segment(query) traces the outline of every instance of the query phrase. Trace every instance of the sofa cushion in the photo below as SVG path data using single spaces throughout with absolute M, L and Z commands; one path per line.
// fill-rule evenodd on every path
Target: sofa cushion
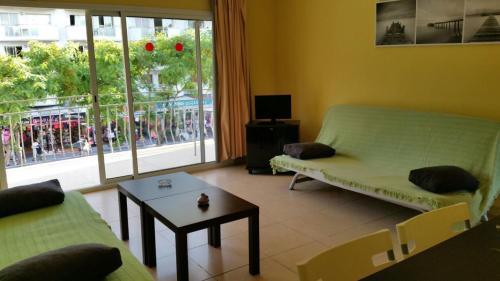
M 309 142 L 305 143 L 298 143 L 288 144 L 284 145 L 284 153 L 292 157 L 299 159 L 305 160 L 309 159 L 322 158 L 334 156 L 336 151 L 331 147 L 327 145 L 321 143 L 313 142 Z
M 122 264 L 120 253 L 118 249 L 99 244 L 81 244 L 47 252 L 18 262 L 5 268 L 0 271 L 0 281 L 40 281 L 44 280 L 57 281 L 66 281 L 70 280 L 75 281 L 100 281 L 109 274 L 119 268 Z
M 457 191 L 464 191 L 475 192 L 479 187 L 479 182 L 475 177 L 465 170 L 459 167 L 453 166 L 437 166 L 433 167 L 430 167 L 412 170 L 409 176 L 409 181 L 422 188 L 431 192 L 438 193 L 447 193 Z
M 106 281 L 121 281 L 130 280 L 153 281 L 152 277 L 143 264 L 134 257 L 127 247 L 110 229 L 108 225 L 94 209 L 90 206 L 80 192 L 66 192 L 64 203 L 50 207 L 6 217 L 0 219 L 0 269 L 4 268 L 22 260 L 50 251 L 73 245 L 97 243 L 119 248 L 123 265 L 105 278 Z
M 54 205 L 60 204 L 64 201 L 65 195 L 58 180 L 55 179 L 48 181 L 29 185 L 14 187 L 0 192 L 0 217 L 3 217 Z

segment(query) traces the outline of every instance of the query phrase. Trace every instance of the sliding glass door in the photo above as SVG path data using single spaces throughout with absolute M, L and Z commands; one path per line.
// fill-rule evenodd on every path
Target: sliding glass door
M 205 162 L 206 141 L 207 137 L 214 139 L 210 128 L 213 118 L 213 113 L 210 87 L 213 83 L 211 42 L 211 25 L 198 21 L 161 18 L 127 17 L 128 44 L 130 52 L 130 69 L 133 92 L 134 116 L 136 128 L 136 143 L 139 174 Z M 203 73 L 203 63 L 208 64 Z M 205 114 L 208 120 L 205 124 Z M 203 37 L 199 36 L 203 31 Z
M 96 143 L 102 150 L 103 154 L 105 175 L 107 179 L 111 179 L 126 176 L 133 175 L 133 161 L 131 143 L 135 141 L 131 130 L 128 106 L 128 100 L 124 67 L 124 58 L 121 22 L 121 18 L 118 13 L 109 13 L 107 14 L 98 14 L 92 15 L 91 20 L 93 35 L 93 46 L 95 57 L 95 62 L 97 90 L 97 97 L 98 109 L 100 113 L 100 126 L 95 130 L 99 130 L 101 136 Z
M 2 136 L 3 164 L 0 168 L 7 179 L 9 187 L 58 178 L 67 191 L 100 184 L 97 151 L 93 143 L 96 124 L 94 116 L 93 103 L 90 87 L 85 16 L 85 10 L 42 8 L 14 7 L 2 6 L 0 11 L 0 129 Z
M 13 186 L 57 178 L 66 190 L 97 186 L 118 180 L 178 167 L 215 161 L 215 147 L 212 25 L 210 21 L 175 19 L 167 16 L 154 18 L 114 11 L 91 11 L 68 9 L 14 7 L 0 7 L 0 59 L 2 63 L 1 80 L 9 82 L 0 84 L 0 123 L 3 155 L 0 168 L 7 178 L 3 177 L 1 185 Z

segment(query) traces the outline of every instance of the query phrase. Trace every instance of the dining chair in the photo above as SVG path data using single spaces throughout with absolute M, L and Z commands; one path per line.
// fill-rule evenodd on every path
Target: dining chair
M 471 228 L 469 209 L 468 204 L 464 203 L 457 204 L 430 211 L 416 216 L 396 225 L 397 232 L 399 241 L 404 257 L 414 255 L 427 249 L 464 231 Z
M 358 280 L 382 269 L 395 263 L 394 251 L 389 229 L 385 229 L 380 231 L 367 235 L 327 250 L 313 257 L 302 263 L 297 264 L 300 281 L 316 281 L 320 280 L 325 281 L 345 281 Z

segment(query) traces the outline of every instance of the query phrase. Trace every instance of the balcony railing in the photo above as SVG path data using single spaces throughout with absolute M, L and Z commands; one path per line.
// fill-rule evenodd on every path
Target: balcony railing
M 94 28 L 94 36 L 99 37 L 115 37 L 117 33 L 114 26 L 108 26 L 104 27 L 100 27 Z
M 135 132 L 130 132 L 130 121 L 128 117 L 128 108 L 125 102 L 119 99 L 124 95 L 106 95 L 115 99 L 117 103 L 112 103 L 100 105 L 101 120 L 98 126 L 94 116 L 94 109 L 90 102 L 89 95 L 85 96 L 60 97 L 48 98 L 43 102 L 32 100 L 15 101 L 21 103 L 33 105 L 26 110 L 18 112 L 11 112 L 0 115 L 0 126 L 2 126 L 2 139 L 7 167 L 15 167 L 78 157 L 85 157 L 96 153 L 96 131 L 101 130 L 104 153 L 112 153 L 119 151 L 130 150 L 130 141 L 135 141 L 139 149 L 154 146 L 158 146 L 197 141 L 202 132 L 206 138 L 213 138 L 213 115 L 211 94 L 206 94 L 204 98 L 204 128 L 199 128 L 199 107 L 197 98 L 183 97 L 167 100 L 154 100 L 138 101 L 134 103 L 134 123 L 136 128 Z M 12 102 L 0 102 L 0 106 L 9 106 Z
M 35 27 L 17 26 L 7 26 L 5 29 L 5 36 L 8 37 L 34 37 L 39 36 L 39 29 Z

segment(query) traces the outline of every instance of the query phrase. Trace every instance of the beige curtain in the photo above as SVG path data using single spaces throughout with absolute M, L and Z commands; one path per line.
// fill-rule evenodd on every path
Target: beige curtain
M 243 157 L 246 153 L 245 130 L 245 125 L 250 119 L 250 84 L 247 60 L 246 31 L 245 27 L 246 21 L 246 0 L 213 0 L 214 22 L 215 49 L 217 87 L 217 101 L 216 105 L 218 126 L 218 143 L 219 159 L 221 161 Z

